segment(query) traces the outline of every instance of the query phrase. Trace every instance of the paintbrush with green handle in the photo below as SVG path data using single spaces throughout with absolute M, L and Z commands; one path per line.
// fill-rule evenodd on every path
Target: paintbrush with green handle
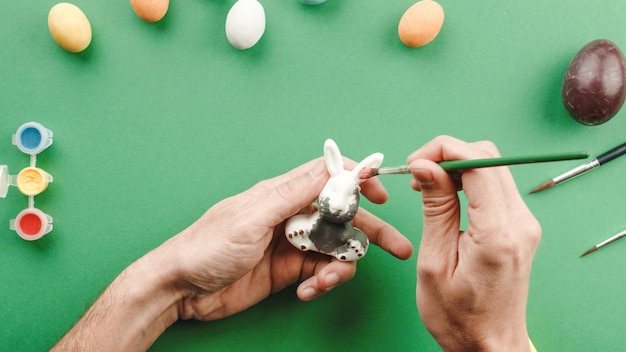
M 450 172 L 460 171 L 479 168 L 505 166 L 524 164 L 532 164 L 536 163 L 560 161 L 583 159 L 588 157 L 588 153 L 584 152 L 571 152 L 567 153 L 561 153 L 538 155 L 479 159 L 459 160 L 442 161 L 438 163 L 445 171 Z M 368 179 L 379 175 L 390 174 L 407 174 L 411 172 L 409 166 L 405 165 L 406 166 L 377 168 L 363 168 L 358 175 L 359 179 Z

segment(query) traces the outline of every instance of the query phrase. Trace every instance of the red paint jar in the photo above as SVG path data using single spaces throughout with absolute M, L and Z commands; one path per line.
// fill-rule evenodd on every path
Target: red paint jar
M 36 240 L 42 237 L 51 231 L 53 226 L 51 217 L 40 210 L 35 208 L 27 208 L 20 212 L 15 219 L 11 220 L 10 227 L 11 229 L 16 231 L 19 236 L 24 239 L 30 241 Z

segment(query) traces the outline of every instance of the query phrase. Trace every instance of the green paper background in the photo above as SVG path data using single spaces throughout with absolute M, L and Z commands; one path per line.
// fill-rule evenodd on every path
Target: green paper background
M 0 12 L 0 164 L 7 164 L 12 175 L 28 165 L 28 157 L 11 144 L 11 136 L 23 122 L 38 121 L 54 132 L 54 144 L 38 156 L 37 164 L 55 177 L 47 190 L 35 198 L 35 206 L 54 217 L 54 230 L 39 241 L 26 242 L 9 229 L 9 223 L 28 203 L 14 186 L 0 203 L 0 351 L 40 351 L 49 349 L 72 325 L 115 276 L 131 262 L 187 226 L 218 201 L 321 155 L 324 139 L 335 138 L 344 155 L 359 160 L 377 150 L 386 155 L 386 165 L 402 164 L 411 151 L 441 133 L 471 141 L 494 140 L 503 155 L 586 150 L 594 156 L 624 142 L 626 126 L 624 111 L 602 126 L 582 126 L 569 118 L 560 101 L 561 78 L 570 60 L 588 41 L 606 37 L 626 49 L 626 4 L 621 0 L 601 1 L 441 1 L 446 17 L 441 33 L 432 43 L 419 49 L 405 47 L 397 38 L 397 23 L 413 0 L 375 1 L 330 0 L 319 6 L 305 6 L 296 1 L 263 0 L 268 28 L 258 45 L 245 52 L 232 48 L 224 36 L 224 22 L 233 0 L 172 0 L 166 17 L 159 23 L 145 23 L 134 14 L 128 1 L 74 0 L 89 18 L 94 36 L 90 47 L 81 54 L 69 54 L 54 43 L 47 28 L 47 14 L 55 1 L 7 1 Z M 534 262 L 528 309 L 528 329 L 539 351 L 616 351 L 624 348 L 623 317 L 626 312 L 624 262 L 626 242 L 618 242 L 581 260 L 580 254 L 594 244 L 624 229 L 625 159 L 617 161 L 544 193 L 525 195 L 536 185 L 580 163 L 576 161 L 512 167 L 512 172 L 526 201 L 543 226 L 543 237 Z M 292 286 L 247 311 L 217 322 L 179 321 L 154 343 L 152 351 L 252 351 L 262 349 L 312 351 L 436 351 L 440 349 L 420 322 L 415 305 L 415 253 L 409 261 L 400 262 L 376 247 L 360 263 L 355 279 L 314 302 L 300 303 Z M 409 188 L 409 176 L 389 176 L 382 179 L 391 196 L 387 205 L 362 205 L 397 227 L 418 247 L 421 234 L 420 196 Z

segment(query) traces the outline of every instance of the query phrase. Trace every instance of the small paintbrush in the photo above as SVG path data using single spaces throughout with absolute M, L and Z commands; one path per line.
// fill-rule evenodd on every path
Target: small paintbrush
M 602 247 L 603 247 L 617 240 L 626 236 L 626 230 L 623 231 L 609 238 L 604 241 L 599 243 L 588 250 L 581 255 L 581 257 L 586 256 L 586 255 L 595 251 Z
M 625 154 L 626 154 L 626 143 L 624 143 L 600 155 L 592 160 L 566 172 L 547 181 L 538 186 L 530 192 L 531 194 L 543 191 L 553 187 L 563 182 L 585 173 L 611 161 Z
M 458 160 L 444 161 L 438 163 L 445 171 L 449 172 L 466 170 L 479 168 L 515 165 L 570 160 L 583 159 L 588 157 L 587 152 L 572 152 L 568 153 L 563 153 L 527 156 L 513 157 L 490 158 L 484 159 Z M 377 175 L 392 174 L 407 174 L 411 172 L 409 166 L 405 165 L 406 166 L 377 168 L 363 168 L 357 176 L 361 179 L 368 179 Z

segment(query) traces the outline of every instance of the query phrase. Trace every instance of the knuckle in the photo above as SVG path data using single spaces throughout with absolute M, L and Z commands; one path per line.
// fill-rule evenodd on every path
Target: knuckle
M 448 214 L 452 212 L 457 212 L 459 208 L 458 204 L 455 199 L 451 199 L 449 195 L 445 195 L 441 196 L 437 196 L 423 197 L 423 209 L 422 209 L 424 216 L 429 217 L 433 217 Z
M 421 280 L 431 280 L 437 276 L 437 270 L 432 266 L 427 265 L 422 262 L 418 262 L 417 270 L 418 278 Z
M 298 188 L 295 181 L 289 181 L 279 184 L 275 189 L 276 194 L 283 200 L 288 202 L 292 202 L 294 198 L 298 193 Z
M 439 278 L 445 275 L 444 266 L 442 265 L 435 265 L 436 261 L 429 261 L 421 260 L 420 261 L 418 257 L 417 272 L 418 280 L 425 284 L 425 283 L 429 283 L 435 281 Z
M 541 237 L 541 227 L 539 223 L 532 215 L 530 218 L 520 219 L 512 223 L 514 228 L 511 228 L 509 224 L 508 230 L 502 230 L 493 233 L 500 233 L 499 240 L 494 244 L 496 248 L 490 248 L 487 252 L 483 259 L 483 263 L 493 268 L 502 268 L 511 265 L 515 267 L 525 267 L 531 262 Z
M 495 143 L 491 141 L 487 140 L 482 140 L 474 143 L 473 144 L 479 149 L 483 151 L 491 157 L 496 157 L 500 155 L 499 151 Z
M 522 231 L 522 237 L 530 244 L 530 248 L 533 253 L 537 247 L 541 239 L 542 235 L 542 229 L 540 223 L 533 217 L 532 217 L 524 222 L 524 226 L 521 231 Z
M 455 142 L 459 141 L 458 139 L 451 136 L 449 135 L 443 134 L 436 136 L 433 140 L 433 142 L 439 144 L 443 145 L 447 145 L 451 143 L 451 142 Z

